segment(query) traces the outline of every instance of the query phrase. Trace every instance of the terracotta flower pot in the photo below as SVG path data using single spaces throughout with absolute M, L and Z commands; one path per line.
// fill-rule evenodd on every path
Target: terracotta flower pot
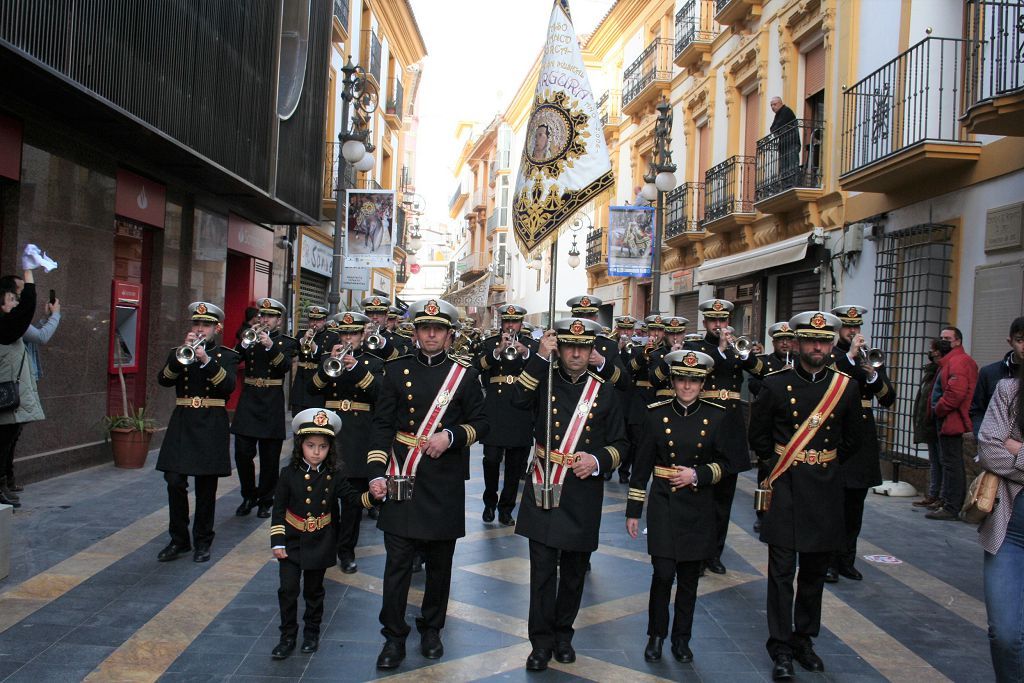
M 109 435 L 112 449 L 114 463 L 116 467 L 128 469 L 137 469 L 144 467 L 153 430 L 138 431 L 133 429 L 123 428 L 110 429 Z

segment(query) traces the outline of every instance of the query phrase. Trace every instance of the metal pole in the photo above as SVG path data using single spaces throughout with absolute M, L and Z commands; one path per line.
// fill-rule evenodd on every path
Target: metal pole
M 654 244 L 653 249 L 651 300 L 651 314 L 660 314 L 660 292 L 661 270 L 662 238 L 662 232 L 664 193 L 659 190 L 657 194 L 656 210 L 653 235 Z
M 547 371 L 546 418 L 544 479 L 541 489 L 541 507 L 546 510 L 557 507 L 551 477 L 552 414 L 553 402 L 553 385 L 554 365 L 557 358 L 553 355 L 550 359 Z M 548 329 L 553 329 L 556 301 L 557 249 L 557 234 L 552 241 L 550 254 L 551 264 L 550 278 L 548 318 Z
M 342 153 L 342 148 L 348 134 L 349 122 L 349 106 L 352 98 L 351 87 L 352 83 L 351 75 L 356 71 L 350 56 L 347 63 L 343 68 L 342 93 L 342 121 L 339 134 L 338 163 L 336 190 L 336 204 L 332 270 L 330 291 L 328 296 L 329 314 L 333 315 L 338 312 L 339 305 L 341 298 L 341 278 L 343 263 L 344 240 L 347 227 L 344 220 L 343 204 L 345 200 L 344 176 L 347 163 Z

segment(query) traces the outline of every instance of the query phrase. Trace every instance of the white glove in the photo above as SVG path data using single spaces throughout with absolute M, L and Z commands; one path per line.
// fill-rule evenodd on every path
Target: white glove
M 36 268 L 41 267 L 48 273 L 57 268 L 59 264 L 44 253 L 35 245 L 30 243 L 25 246 L 22 258 L 23 270 L 33 270 Z

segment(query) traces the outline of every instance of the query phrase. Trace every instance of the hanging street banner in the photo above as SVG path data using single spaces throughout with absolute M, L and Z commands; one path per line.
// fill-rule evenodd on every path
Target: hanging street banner
M 464 287 L 449 294 L 445 299 L 454 306 L 469 307 L 486 307 L 488 304 L 488 297 L 492 275 L 490 272 L 486 274 Z
M 652 268 L 652 238 L 655 209 L 651 207 L 631 206 L 611 206 L 609 210 L 609 227 L 607 255 L 608 259 L 608 275 L 615 276 L 650 277 Z
M 393 218 L 395 214 L 395 194 L 393 190 L 351 189 L 346 191 L 346 231 L 345 268 L 354 267 L 375 268 L 394 268 L 394 262 L 392 242 Z
M 613 185 L 613 174 L 596 102 L 587 77 L 578 42 L 569 14 L 568 0 L 555 0 L 550 18 L 547 39 L 542 57 L 531 115 L 526 128 L 526 139 L 516 183 L 513 204 L 513 221 L 516 240 L 521 252 L 528 258 L 534 250 L 545 245 L 551 237 L 557 238 L 559 228 L 583 206 Z

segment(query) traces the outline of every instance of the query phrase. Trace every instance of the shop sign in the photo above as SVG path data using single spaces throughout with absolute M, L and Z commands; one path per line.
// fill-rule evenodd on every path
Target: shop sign
M 670 275 L 671 279 L 673 292 L 681 293 L 690 292 L 694 290 L 693 268 L 690 269 L 683 269 L 675 271 Z
M 0 114 L 0 176 L 16 181 L 20 180 L 20 171 L 22 152 L 22 124 L 17 120 Z
M 373 286 L 373 292 L 385 296 L 389 296 L 391 291 L 391 278 L 377 271 L 374 271 L 372 284 Z
M 370 285 L 370 269 L 364 267 L 352 266 L 347 264 L 342 268 L 341 287 L 343 289 L 357 291 L 365 291 L 369 289 Z
M 301 242 L 300 263 L 301 268 L 308 270 L 326 277 L 330 277 L 332 273 L 333 253 L 330 247 L 307 235 L 303 235 Z
M 229 214 L 228 225 L 228 249 L 268 261 L 273 261 L 274 253 L 274 235 L 273 231 L 233 214 Z
M 135 220 L 154 227 L 163 228 L 165 224 L 165 213 L 166 199 L 164 186 L 123 169 L 118 169 L 116 179 L 115 214 Z

